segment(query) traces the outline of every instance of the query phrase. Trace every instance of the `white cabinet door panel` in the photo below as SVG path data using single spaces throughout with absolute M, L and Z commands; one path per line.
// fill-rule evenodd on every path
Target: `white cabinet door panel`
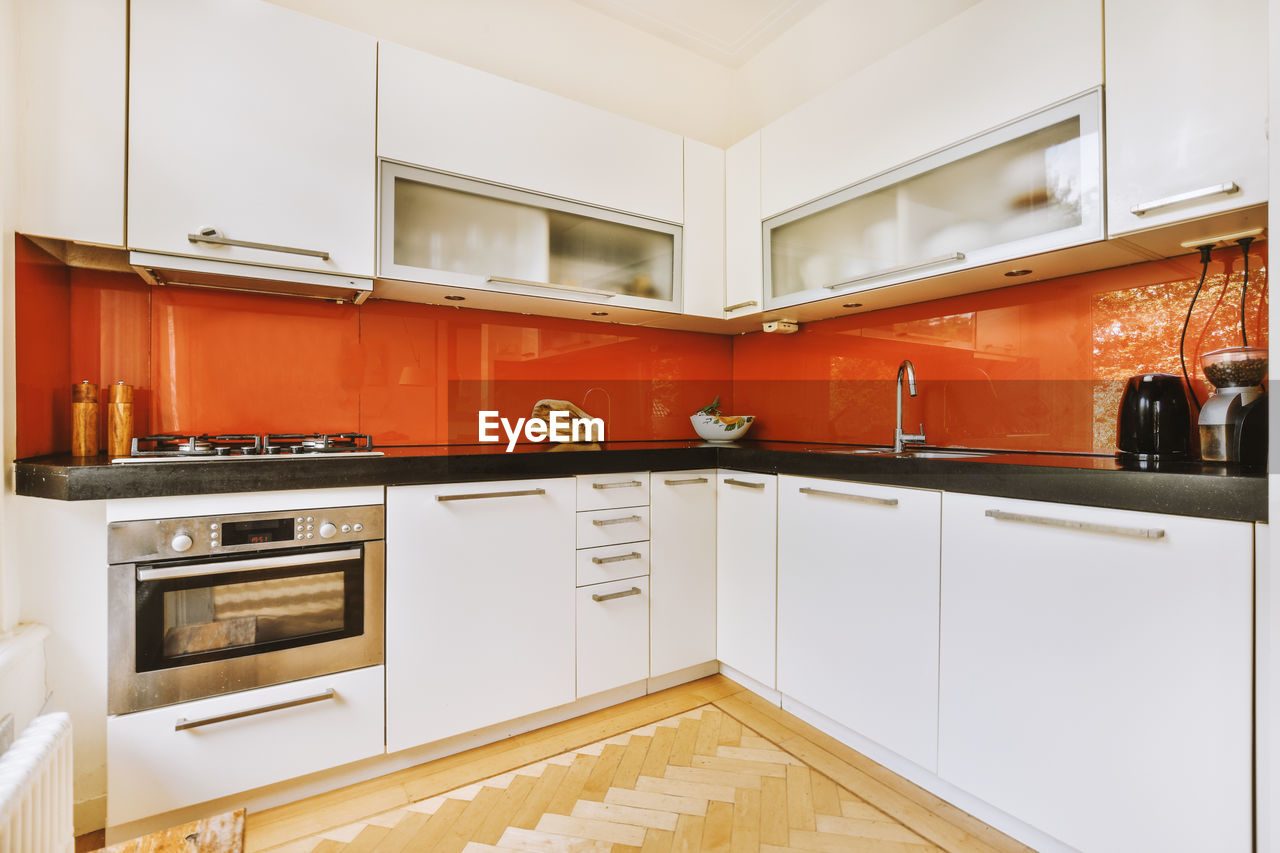
M 577 548 L 591 548 L 615 544 L 646 541 L 650 538 L 649 518 L 650 510 L 648 506 L 635 506 L 608 510 L 600 510 L 577 513 Z
M 630 472 L 616 474 L 580 475 L 576 477 L 577 487 L 577 507 L 579 511 L 588 511 L 620 507 L 645 506 L 649 505 L 649 472 Z
M 575 695 L 574 558 L 575 483 L 572 478 L 393 487 L 387 489 L 387 735 L 390 752 L 488 726 L 573 701 Z
M 723 317 L 725 274 L 725 150 L 686 138 L 684 142 L 684 206 L 682 246 L 684 313 L 708 317 Z
M 939 547 L 941 493 L 780 475 L 778 535 L 778 690 L 933 772 L 937 766 Z
M 683 214 L 683 141 L 680 136 L 562 97 L 392 43 L 382 42 L 379 47 L 378 154 L 382 157 L 679 223 Z
M 777 476 L 727 470 L 719 470 L 718 475 L 717 506 L 717 654 L 721 662 L 770 688 L 776 685 L 776 592 Z
M 579 698 L 646 679 L 649 667 L 648 643 L 650 598 L 648 578 L 639 577 L 584 587 L 577 589 L 577 694 Z
M 939 776 L 1082 851 L 1249 851 L 1251 843 L 1251 750 L 1252 526 L 1241 523 L 952 494 L 943 499 L 943 532 Z
M 1267 3 L 1263 0 L 1167 0 L 1156 9 L 1144 0 L 1106 0 L 1107 171 L 1109 232 L 1116 235 L 1257 204 L 1268 199 L 1267 82 Z M 1169 61 L 1168 46 L 1199 34 L 1230 33 L 1231 51 L 1190 51 L 1177 62 Z M 1208 192 L 1200 197 L 1135 214 L 1131 208 L 1231 183 L 1240 187 L 1235 193 Z
M 716 470 L 701 470 L 653 472 L 651 476 L 650 579 L 652 591 L 650 645 L 650 676 L 657 677 L 716 659 Z
M 135 249 L 305 269 L 372 275 L 375 256 L 375 154 L 376 42 L 369 36 L 260 0 L 132 0 L 131 9 L 129 100 L 128 245 Z M 217 228 L 229 239 L 328 252 L 330 260 L 283 252 L 193 243 L 186 236 L 206 226 Z
M 756 132 L 728 149 L 725 158 L 726 177 L 725 194 L 726 201 L 725 298 L 724 306 L 726 315 L 736 317 L 762 312 L 764 299 L 762 219 L 760 194 L 761 188 L 761 133 Z

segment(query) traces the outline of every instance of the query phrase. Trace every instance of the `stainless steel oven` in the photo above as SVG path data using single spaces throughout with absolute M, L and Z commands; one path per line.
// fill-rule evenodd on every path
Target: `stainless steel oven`
M 113 522 L 108 528 L 109 578 L 109 713 L 113 715 L 383 663 L 384 513 L 382 505 L 373 505 Z

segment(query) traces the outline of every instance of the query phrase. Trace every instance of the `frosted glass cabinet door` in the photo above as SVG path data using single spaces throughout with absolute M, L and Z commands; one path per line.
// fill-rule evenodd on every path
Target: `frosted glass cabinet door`
M 766 303 L 771 309 L 839 295 L 1102 239 L 1100 96 L 1096 91 L 1038 113 L 765 221 Z
M 679 310 L 681 289 L 680 267 L 681 227 L 508 187 L 393 163 L 382 163 L 382 232 L 380 250 L 380 275 L 390 278 L 617 304 L 623 306 Z

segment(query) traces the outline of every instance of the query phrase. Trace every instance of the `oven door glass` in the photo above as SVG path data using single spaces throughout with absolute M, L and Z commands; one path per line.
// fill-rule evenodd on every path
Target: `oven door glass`
M 136 669 L 141 672 L 244 656 L 356 636 L 363 633 L 364 564 L 362 547 L 341 550 L 281 552 L 262 558 L 176 562 L 138 566 L 136 605 Z

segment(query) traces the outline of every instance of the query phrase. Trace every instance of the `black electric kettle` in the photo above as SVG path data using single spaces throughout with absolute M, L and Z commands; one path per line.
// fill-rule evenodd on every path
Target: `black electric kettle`
M 1120 402 L 1117 425 L 1117 446 L 1121 455 L 1133 455 L 1145 458 L 1192 457 L 1192 416 L 1182 377 L 1158 372 L 1129 377 Z

